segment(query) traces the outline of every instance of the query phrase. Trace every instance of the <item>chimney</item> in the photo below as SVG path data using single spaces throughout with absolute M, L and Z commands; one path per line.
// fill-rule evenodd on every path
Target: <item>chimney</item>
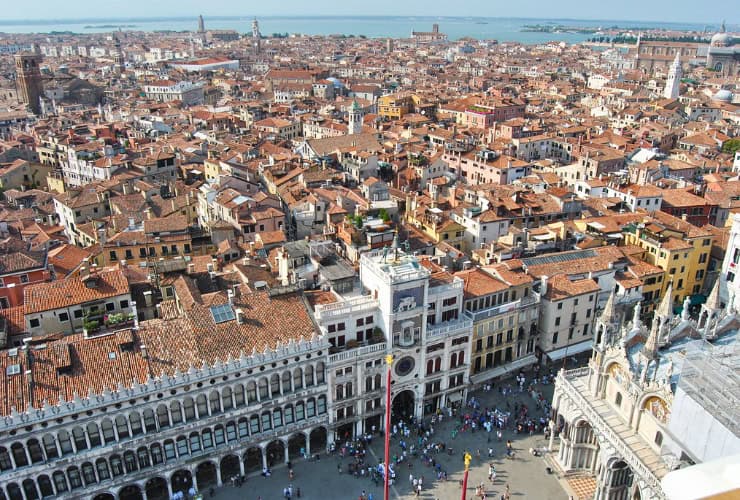
M 236 310 L 235 308 L 236 319 L 238 324 L 244 324 L 246 318 L 244 312 L 241 308 L 237 308 Z
M 152 301 L 152 292 L 150 291 L 144 291 L 143 294 L 145 302 L 145 304 L 147 307 L 151 307 L 153 302 Z
M 685 213 L 681 215 L 681 219 L 684 221 L 687 221 L 687 214 Z
M 149 220 L 153 218 L 153 214 L 151 208 L 149 208 L 149 207 L 145 209 L 144 212 L 145 219 Z
M 133 317 L 134 325 L 133 329 L 138 332 L 139 327 L 139 323 L 137 307 L 136 301 L 131 301 L 130 304 L 131 309 Z
M 227 292 L 228 301 L 229 305 L 233 306 L 233 302 L 234 294 L 233 290 L 229 289 Z
M 195 272 L 195 264 L 191 263 L 189 263 L 187 267 L 187 274 L 194 274 Z
M 132 230 L 135 228 L 135 220 L 133 217 L 129 217 L 128 220 L 128 227 L 131 231 Z
M 544 295 L 545 294 L 547 293 L 548 279 L 547 275 L 543 275 L 542 277 L 541 275 L 541 284 L 540 293 Z
M 215 271 L 219 271 L 219 262 L 217 258 L 212 258 L 212 262 L 213 270 Z

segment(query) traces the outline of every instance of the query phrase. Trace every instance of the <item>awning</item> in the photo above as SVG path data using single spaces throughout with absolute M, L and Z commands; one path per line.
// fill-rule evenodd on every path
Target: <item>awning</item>
M 510 373 L 537 362 L 537 357 L 533 354 L 525 356 L 504 365 L 471 376 L 470 379 L 473 384 L 478 384 Z
M 556 361 L 561 359 L 568 355 L 573 355 L 577 354 L 591 350 L 593 345 L 592 340 L 587 340 L 582 342 L 564 347 L 551 352 L 548 352 L 547 355 L 551 361 Z
M 461 391 L 455 391 L 455 392 L 448 394 L 446 398 L 447 403 L 451 403 L 456 402 L 462 400 L 462 396 L 460 392 Z

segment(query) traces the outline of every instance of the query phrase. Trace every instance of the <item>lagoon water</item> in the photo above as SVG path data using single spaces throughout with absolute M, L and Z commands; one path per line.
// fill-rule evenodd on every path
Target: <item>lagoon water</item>
M 431 31 L 432 23 L 438 23 L 441 31 L 447 34 L 451 40 L 467 37 L 478 39 L 492 39 L 525 43 L 540 43 L 550 41 L 562 41 L 568 43 L 578 43 L 594 35 L 574 33 L 546 33 L 521 31 L 525 25 L 546 24 L 580 27 L 662 28 L 676 30 L 703 30 L 707 27 L 702 24 L 690 24 L 630 21 L 504 18 L 439 17 L 377 16 L 370 17 L 332 16 L 304 17 L 273 17 L 259 17 L 260 30 L 265 37 L 275 33 L 296 33 L 318 35 L 341 34 L 372 37 L 408 38 L 412 31 Z M 0 33 L 38 33 L 61 32 L 85 33 L 108 32 L 117 30 L 119 26 L 125 31 L 194 31 L 197 27 L 197 18 L 172 17 L 174 18 L 82 19 L 11 21 L 0 19 Z M 205 17 L 206 29 L 229 29 L 244 33 L 251 32 L 252 17 Z

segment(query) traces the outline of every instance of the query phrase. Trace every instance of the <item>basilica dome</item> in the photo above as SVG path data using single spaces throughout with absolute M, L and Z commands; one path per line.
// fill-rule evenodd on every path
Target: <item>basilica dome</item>
M 725 32 L 721 32 L 712 36 L 711 41 L 711 46 L 718 47 L 725 47 L 731 45 L 732 40 L 732 36 Z
M 716 92 L 712 98 L 713 100 L 725 102 L 731 102 L 733 97 L 732 92 L 729 92 L 731 91 L 724 89 L 722 89 L 717 92 Z

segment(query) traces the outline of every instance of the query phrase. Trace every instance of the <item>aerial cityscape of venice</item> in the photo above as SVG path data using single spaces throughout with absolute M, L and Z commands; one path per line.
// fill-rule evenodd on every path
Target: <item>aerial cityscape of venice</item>
M 519 2 L 418 0 L 248 2 L 176 0 L 31 0 L 4 6 L 0 15 L 0 500 L 80 499 L 91 500 L 727 500 L 740 498 L 740 77 L 739 9 L 679 0 L 602 2 L 523 0 Z

